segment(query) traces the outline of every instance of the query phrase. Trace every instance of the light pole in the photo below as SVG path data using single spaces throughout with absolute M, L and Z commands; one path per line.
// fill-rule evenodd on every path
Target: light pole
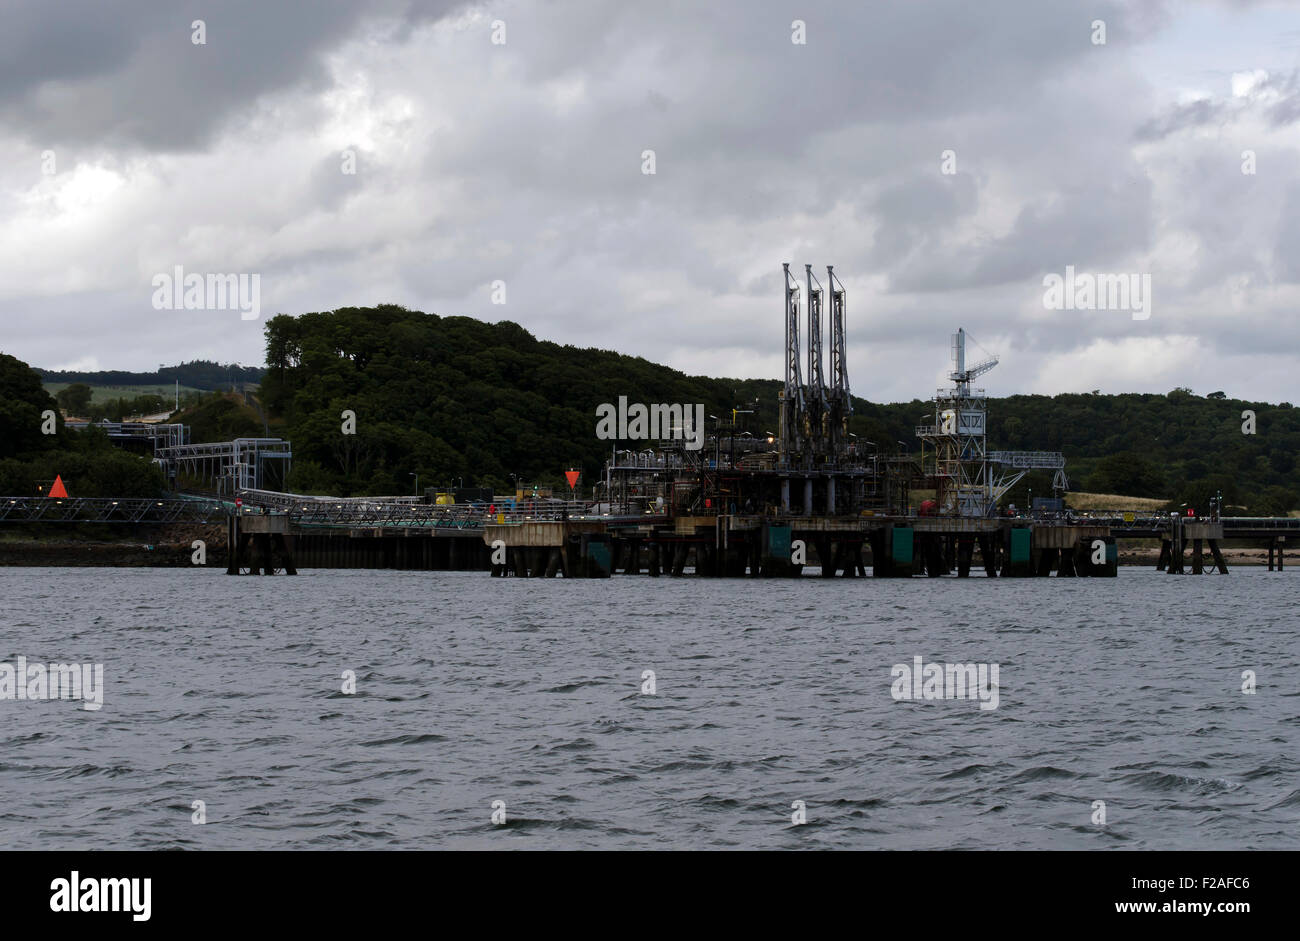
M 418 472 L 412 472 L 407 475 L 414 478 L 414 495 L 419 496 L 419 476 Z

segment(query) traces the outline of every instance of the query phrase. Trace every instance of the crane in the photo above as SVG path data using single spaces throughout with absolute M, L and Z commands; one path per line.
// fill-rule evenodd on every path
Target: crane
M 948 377 L 957 384 L 959 393 L 963 395 L 969 395 L 971 381 L 987 372 L 999 363 L 997 356 L 991 356 L 986 360 L 968 369 L 965 365 L 965 346 L 966 334 L 963 328 L 959 328 L 958 332 L 953 337 L 953 358 L 956 368 Z

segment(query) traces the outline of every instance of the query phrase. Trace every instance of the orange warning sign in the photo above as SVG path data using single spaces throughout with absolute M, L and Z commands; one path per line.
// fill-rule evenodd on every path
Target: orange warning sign
M 61 479 L 61 475 L 56 475 L 56 479 L 51 488 L 49 493 L 49 497 L 54 498 L 68 498 L 68 493 Z

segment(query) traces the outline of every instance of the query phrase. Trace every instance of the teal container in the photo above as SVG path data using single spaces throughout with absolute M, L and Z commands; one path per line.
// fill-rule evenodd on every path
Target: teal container
M 586 547 L 588 560 L 602 572 L 608 574 L 611 569 L 611 554 L 610 545 L 606 542 L 593 540 L 588 542 Z
M 1010 530 L 1010 562 L 1028 562 L 1031 557 L 1031 530 L 1027 528 L 1018 528 Z
M 892 531 L 891 553 L 892 561 L 897 564 L 908 565 L 912 563 L 914 551 L 914 530 L 910 527 L 894 527 Z
M 766 529 L 766 557 L 771 558 L 778 558 L 789 560 L 791 553 L 791 526 L 769 525 Z

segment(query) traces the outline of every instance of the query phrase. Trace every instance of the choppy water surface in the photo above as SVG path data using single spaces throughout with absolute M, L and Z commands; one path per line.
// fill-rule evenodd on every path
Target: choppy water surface
M 0 569 L 0 660 L 104 663 L 106 701 L 98 712 L 72 702 L 0 701 L 0 837 L 9 848 L 1159 848 L 1300 848 L 1300 652 L 1294 601 L 1300 573 L 1238 569 L 1226 578 L 1123 569 L 1118 579 L 769 581 L 617 576 L 607 581 L 493 579 L 484 574 L 309 570 L 296 578 L 230 578 L 212 570 Z M 894 701 L 890 669 L 918 655 L 933 661 L 999 663 L 999 706 L 982 711 L 974 701 Z M 806 802 L 807 824 L 791 825 L 792 801 Z M 1240 692 L 1246 669 L 1258 674 L 1258 694 Z M 341 673 L 356 671 L 357 694 L 343 695 Z M 644 670 L 656 672 L 656 695 L 641 694 Z M 191 823 L 195 799 L 206 802 L 207 824 Z M 496 800 L 505 801 L 507 826 L 490 822 Z M 1096 800 L 1106 802 L 1106 826 L 1091 823 Z

